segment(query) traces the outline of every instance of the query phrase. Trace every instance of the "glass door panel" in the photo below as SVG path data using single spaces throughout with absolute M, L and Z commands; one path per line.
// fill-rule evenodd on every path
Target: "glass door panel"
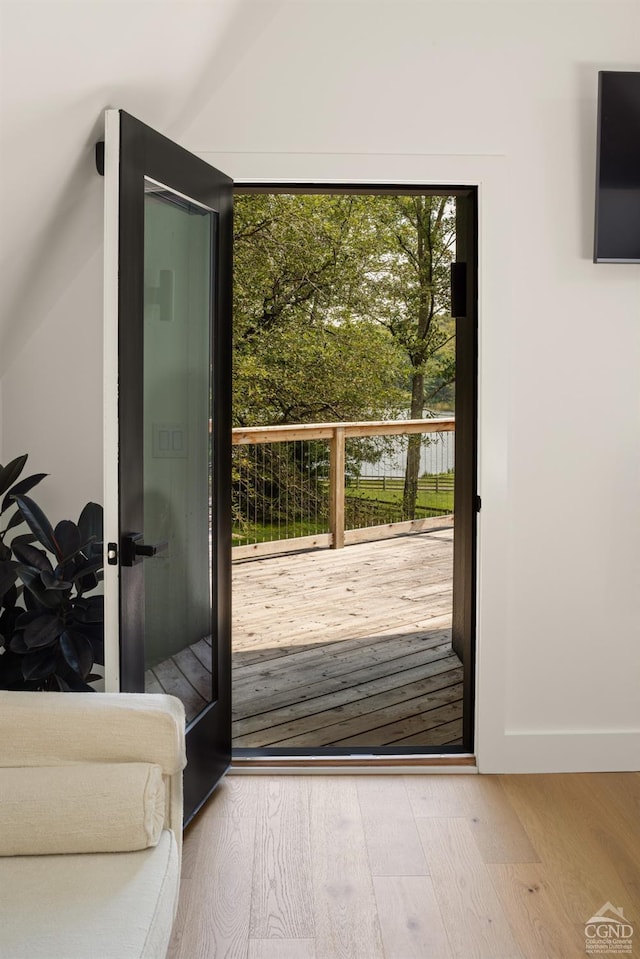
M 211 648 L 211 531 L 212 475 L 210 428 L 212 372 L 211 315 L 217 214 L 145 177 L 144 224 L 144 337 L 143 380 L 144 436 L 144 520 L 145 542 L 158 549 L 153 561 L 144 563 L 145 626 L 144 631 L 145 690 L 171 692 L 183 701 L 189 722 L 211 701 L 214 695 Z

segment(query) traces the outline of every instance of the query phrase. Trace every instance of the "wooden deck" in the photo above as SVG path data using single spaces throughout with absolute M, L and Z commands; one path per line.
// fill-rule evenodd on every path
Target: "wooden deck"
M 341 550 L 324 550 L 237 563 L 234 569 L 233 709 L 233 747 L 297 747 L 408 746 L 460 744 L 462 732 L 462 665 L 451 649 L 452 533 L 450 529 L 349 546 Z
M 233 748 L 300 748 L 459 745 L 462 737 L 462 665 L 451 648 L 452 561 L 452 529 L 348 546 L 341 550 L 324 550 L 241 561 L 233 567 Z M 204 706 L 211 685 L 209 639 L 204 639 L 158 666 L 147 677 L 147 691 L 169 691 L 183 699 L 190 719 Z

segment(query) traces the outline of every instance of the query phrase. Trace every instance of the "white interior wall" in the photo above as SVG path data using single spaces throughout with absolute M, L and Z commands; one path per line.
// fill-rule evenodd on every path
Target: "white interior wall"
M 414 0 L 268 0 L 197 3 L 159 2 L 21 3 L 2 4 L 3 81 L 0 111 L 3 263 L 12 269 L 2 304 L 3 461 L 30 448 L 34 467 L 54 473 L 49 488 L 52 505 L 75 513 L 85 499 L 101 495 L 101 183 L 92 172 L 91 147 L 102 106 L 119 105 L 239 178 L 433 180 L 462 178 L 479 184 L 481 198 L 480 463 L 478 757 L 482 771 L 637 768 L 640 754 L 640 708 L 636 691 L 640 665 L 640 394 L 640 268 L 593 264 L 591 260 L 597 69 L 638 69 L 639 2 L 560 0 Z M 47 163 L 33 152 L 46 141 Z

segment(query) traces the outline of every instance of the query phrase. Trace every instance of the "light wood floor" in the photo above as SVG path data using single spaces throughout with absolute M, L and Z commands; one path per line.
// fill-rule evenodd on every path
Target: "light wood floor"
M 620 909 L 634 929 L 632 957 L 640 958 L 640 774 L 609 774 L 494 776 L 469 775 L 264 777 L 228 776 L 186 834 L 180 902 L 169 959 L 585 959 L 585 925 L 607 902 Z
M 233 662 L 233 745 L 239 747 L 413 746 L 459 744 L 462 731 L 462 666 L 451 648 L 453 530 L 449 529 L 344 547 L 340 550 L 324 550 L 245 561 L 234 565 Z

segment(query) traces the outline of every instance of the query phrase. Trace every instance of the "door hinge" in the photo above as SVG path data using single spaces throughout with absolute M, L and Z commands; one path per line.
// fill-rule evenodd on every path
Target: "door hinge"
M 107 561 L 108 565 L 118 565 L 118 547 L 117 543 L 111 542 L 107 544 Z
M 95 145 L 95 158 L 96 168 L 99 175 L 104 176 L 105 174 L 105 141 L 98 141 Z
M 476 512 L 480 512 L 481 510 L 482 504 L 481 497 L 478 495 L 476 495 Z

